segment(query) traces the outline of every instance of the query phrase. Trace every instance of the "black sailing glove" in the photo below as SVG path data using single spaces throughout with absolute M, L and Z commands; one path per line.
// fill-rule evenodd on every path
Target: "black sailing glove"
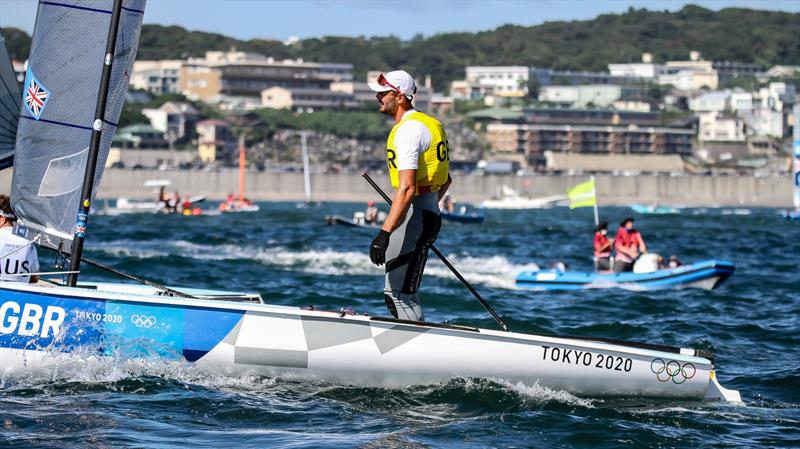
M 370 247 L 370 259 L 374 264 L 379 265 L 385 263 L 386 251 L 388 247 L 391 233 L 381 229 L 373 241 Z

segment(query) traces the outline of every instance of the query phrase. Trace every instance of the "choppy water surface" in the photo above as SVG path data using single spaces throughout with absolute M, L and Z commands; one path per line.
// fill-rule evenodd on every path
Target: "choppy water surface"
M 82 369 L 65 369 L 56 379 L 7 379 L 0 384 L 0 447 L 406 447 L 797 447 L 800 443 L 800 223 L 782 221 L 773 210 L 753 210 L 749 216 L 716 209 L 689 211 L 677 216 L 638 216 L 623 208 L 604 208 L 600 213 L 612 223 L 633 214 L 652 251 L 665 255 L 677 254 L 686 262 L 708 258 L 734 260 L 738 270 L 718 291 L 674 290 L 647 292 L 611 290 L 550 293 L 515 290 L 515 273 L 561 260 L 573 269 L 591 269 L 592 211 L 556 208 L 531 211 L 489 211 L 483 225 L 445 224 L 437 245 L 516 331 L 598 336 L 708 349 L 716 352 L 720 378 L 724 386 L 741 390 L 745 405 L 578 398 L 565 392 L 489 379 L 452 379 L 444 384 L 396 389 L 366 388 L 259 378 L 225 378 L 206 375 L 189 364 L 134 360 L 90 360 Z M 350 307 L 361 313 L 384 314 L 381 269 L 370 265 L 367 251 L 373 232 L 323 224 L 324 214 L 350 215 L 359 205 L 335 204 L 299 209 L 293 203 L 263 204 L 260 213 L 201 217 L 150 215 L 93 218 L 87 256 L 166 284 L 255 291 L 271 303 L 329 308 Z M 433 255 L 423 282 L 423 302 L 428 319 L 493 328 L 494 322 Z M 82 279 L 117 280 L 97 271 L 87 271 Z M 42 251 L 43 266 L 51 255 Z

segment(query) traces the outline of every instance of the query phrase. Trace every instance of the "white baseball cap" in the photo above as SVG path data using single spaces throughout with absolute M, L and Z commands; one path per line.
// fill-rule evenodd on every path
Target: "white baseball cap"
M 416 83 L 409 73 L 403 70 L 397 70 L 386 73 L 381 73 L 375 81 L 368 82 L 369 87 L 376 92 L 385 92 L 393 90 L 410 97 L 416 93 Z

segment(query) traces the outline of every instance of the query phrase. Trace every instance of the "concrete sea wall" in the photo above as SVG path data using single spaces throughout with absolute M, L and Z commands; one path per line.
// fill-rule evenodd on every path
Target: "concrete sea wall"
M 596 177 L 599 200 L 602 204 L 628 205 L 634 203 L 695 206 L 753 206 L 788 207 L 791 203 L 791 182 L 789 177 L 711 176 L 655 176 L 649 175 L 627 176 L 600 175 Z M 102 199 L 124 196 L 130 198 L 154 198 L 154 193 L 144 186 L 145 180 L 168 179 L 173 183 L 167 191 L 177 190 L 183 194 L 204 195 L 213 200 L 223 199 L 227 194 L 237 190 L 239 173 L 235 170 L 213 171 L 164 171 L 111 169 L 106 171 L 98 197 Z M 504 176 L 494 175 L 455 175 L 452 190 L 454 198 L 462 202 L 479 202 L 496 194 L 503 184 L 529 196 L 541 196 L 565 193 L 568 188 L 586 180 L 588 176 L 546 175 Z M 270 200 L 289 201 L 304 200 L 303 177 L 301 173 L 285 173 L 253 172 L 246 175 L 246 191 L 249 198 L 258 201 Z M 311 179 L 314 200 L 327 201 L 365 201 L 378 198 L 359 174 L 314 174 Z M 0 186 L 3 192 L 10 192 L 11 170 L 0 172 Z M 385 189 L 389 187 L 387 174 L 371 173 L 372 177 Z

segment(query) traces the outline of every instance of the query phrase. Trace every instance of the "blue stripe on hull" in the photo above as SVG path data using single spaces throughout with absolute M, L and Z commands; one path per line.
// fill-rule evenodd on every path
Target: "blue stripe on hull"
M 55 350 L 61 352 L 70 352 L 82 347 L 94 348 L 101 354 L 122 353 L 127 356 L 140 356 L 155 355 L 168 358 L 184 358 L 193 362 L 201 358 L 223 340 L 244 315 L 244 311 L 153 304 L 96 299 L 75 298 L 2 290 L 0 298 L 0 348 L 39 350 Z

